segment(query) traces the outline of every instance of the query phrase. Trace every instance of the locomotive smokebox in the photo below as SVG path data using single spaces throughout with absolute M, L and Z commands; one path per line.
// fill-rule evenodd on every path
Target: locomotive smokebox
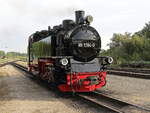
M 84 18 L 85 12 L 82 10 L 78 10 L 80 11 L 75 11 L 76 24 L 79 24 L 83 22 L 81 21 L 85 19 Z

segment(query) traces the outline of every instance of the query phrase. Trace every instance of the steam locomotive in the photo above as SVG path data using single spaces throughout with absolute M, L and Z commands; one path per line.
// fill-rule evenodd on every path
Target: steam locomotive
M 93 20 L 93 16 L 85 16 L 85 11 L 75 11 L 75 21 L 68 19 L 63 21 L 61 25 L 55 26 L 51 29 L 49 26 L 47 30 L 38 31 L 29 36 L 28 49 L 29 60 L 28 63 L 28 70 L 38 77 L 50 83 L 55 85 L 60 91 L 65 92 L 87 92 L 95 90 L 98 88 L 100 88 L 106 84 L 106 65 L 112 63 L 113 59 L 110 57 L 101 57 L 99 56 L 101 48 L 101 38 L 98 32 L 92 27 L 90 25 Z

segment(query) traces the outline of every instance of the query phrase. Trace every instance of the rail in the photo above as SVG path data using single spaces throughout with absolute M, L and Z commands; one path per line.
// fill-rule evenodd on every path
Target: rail
M 106 108 L 114 112 L 119 113 L 132 113 L 132 111 L 137 112 L 146 113 L 150 112 L 150 109 L 148 108 L 146 108 L 142 106 L 136 105 L 132 103 L 126 102 L 115 98 L 104 94 L 96 91 L 93 91 L 93 92 L 86 94 L 88 93 L 78 94 L 78 96 L 84 99 L 89 101 L 90 102 L 94 103 L 98 105 Z

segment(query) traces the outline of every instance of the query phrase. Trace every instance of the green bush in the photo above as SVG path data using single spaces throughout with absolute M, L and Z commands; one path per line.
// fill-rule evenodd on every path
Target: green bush
M 111 43 L 109 45 L 109 49 L 107 50 L 103 50 L 101 53 L 102 56 L 109 56 L 113 57 L 114 61 L 113 64 L 115 65 L 126 64 L 126 63 L 134 61 L 139 62 L 143 61 L 148 62 L 150 61 L 150 39 L 143 36 L 143 37 L 136 34 L 131 35 L 131 33 L 119 34 L 115 34 L 117 33 L 113 34 L 113 36 L 111 40 Z M 137 65 L 139 64 L 139 67 L 143 65 L 145 66 L 146 65 L 147 67 L 147 64 L 139 63 Z

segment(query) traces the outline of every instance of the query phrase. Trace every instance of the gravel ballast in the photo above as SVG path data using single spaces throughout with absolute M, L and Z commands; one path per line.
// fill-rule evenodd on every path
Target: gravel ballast
M 115 97 L 126 101 L 140 105 L 145 106 L 150 108 L 150 80 L 146 79 L 134 78 L 121 76 L 117 76 L 108 74 L 107 77 L 107 82 L 106 86 L 102 87 L 104 88 L 99 89 L 99 91 L 104 93 Z

